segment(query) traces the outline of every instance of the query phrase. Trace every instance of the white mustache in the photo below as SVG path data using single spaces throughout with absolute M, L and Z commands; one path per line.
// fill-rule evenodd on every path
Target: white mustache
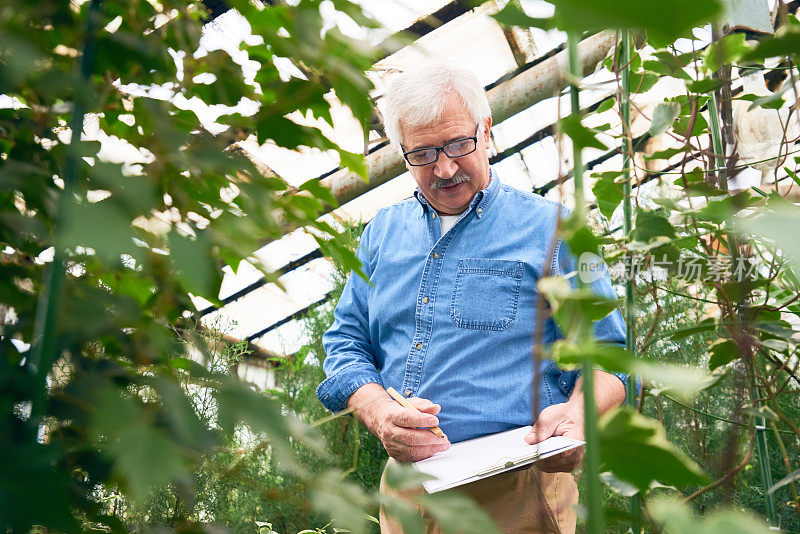
M 440 189 L 446 187 L 466 182 L 470 180 L 470 176 L 466 173 L 462 171 L 458 171 L 458 172 L 448 179 L 442 179 L 438 178 L 433 181 L 430 186 L 432 190 Z

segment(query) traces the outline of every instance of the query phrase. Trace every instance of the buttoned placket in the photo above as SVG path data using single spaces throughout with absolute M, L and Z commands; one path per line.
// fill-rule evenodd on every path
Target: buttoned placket
M 486 195 L 484 190 L 478 192 L 468 208 L 461 215 L 450 230 L 442 236 L 440 222 L 436 213 L 424 197 L 419 193 L 417 197 L 421 204 L 422 216 L 428 226 L 429 236 L 434 244 L 427 257 L 419 288 L 415 313 L 415 331 L 408 357 L 404 374 L 402 390 L 406 397 L 412 396 L 418 389 L 421 381 L 423 364 L 432 333 L 435 299 L 445 254 L 450 243 L 465 219 L 474 211 L 477 218 L 482 218 L 484 210 L 483 206 Z

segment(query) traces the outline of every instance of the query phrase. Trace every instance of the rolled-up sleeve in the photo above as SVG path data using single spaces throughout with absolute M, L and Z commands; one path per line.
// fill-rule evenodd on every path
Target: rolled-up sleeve
M 323 345 L 326 355 L 322 366 L 327 378 L 317 386 L 316 394 L 325 407 L 334 412 L 344 409 L 350 396 L 358 389 L 367 383 L 377 383 L 382 385 L 381 377 L 376 367 L 374 353 L 369 333 L 369 313 L 368 302 L 370 287 L 368 283 L 355 273 L 350 273 L 334 313 L 334 322 L 323 336 Z M 356 256 L 361 260 L 365 274 L 369 277 L 372 270 L 370 261 L 369 236 L 369 224 L 363 232 Z

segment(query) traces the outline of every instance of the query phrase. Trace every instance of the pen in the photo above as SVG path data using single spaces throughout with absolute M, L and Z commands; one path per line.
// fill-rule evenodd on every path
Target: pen
M 388 394 L 403 406 L 416 412 L 421 413 L 415 406 L 402 396 L 392 387 L 388 387 L 386 390 Z M 436 426 L 427 428 L 434 434 L 439 437 L 445 438 L 445 435 L 439 427 Z

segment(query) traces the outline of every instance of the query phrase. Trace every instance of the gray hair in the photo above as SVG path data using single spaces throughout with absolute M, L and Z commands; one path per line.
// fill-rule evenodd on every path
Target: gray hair
M 385 98 L 384 111 L 384 125 L 386 133 L 392 143 L 399 147 L 402 141 L 401 123 L 404 128 L 414 128 L 429 125 L 441 118 L 447 96 L 454 93 L 458 95 L 477 125 L 484 125 L 491 116 L 491 110 L 483 87 L 474 72 L 444 63 L 434 62 L 422 68 L 404 72 L 396 76 L 389 87 Z

